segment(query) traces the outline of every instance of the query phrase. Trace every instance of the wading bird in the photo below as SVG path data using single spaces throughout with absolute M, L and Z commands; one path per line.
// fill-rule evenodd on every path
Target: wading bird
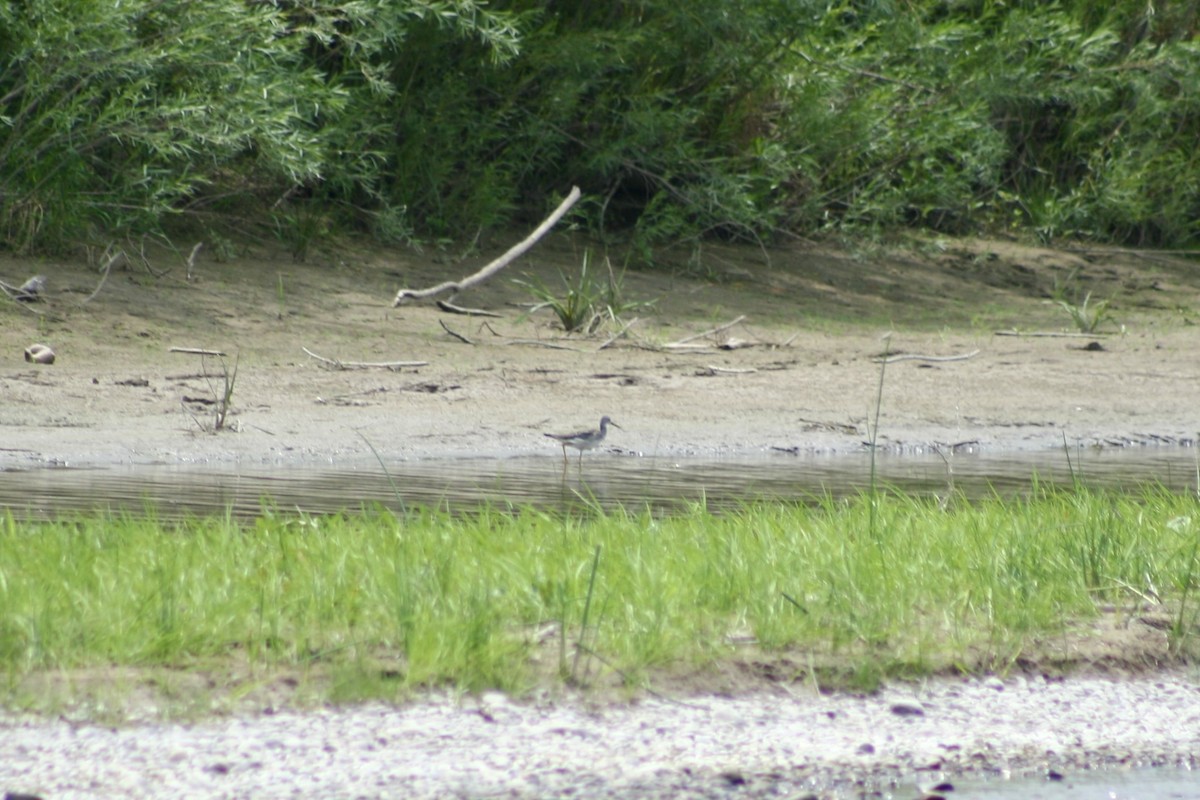
M 617 428 L 621 427 L 606 415 L 601 418 L 598 429 L 592 429 L 566 434 L 559 434 L 545 433 L 544 435 L 559 442 L 563 450 L 564 468 L 567 462 L 567 447 L 573 447 L 579 451 L 579 462 L 581 467 L 583 451 L 595 448 L 603 442 L 607 435 L 607 431 L 609 424 Z

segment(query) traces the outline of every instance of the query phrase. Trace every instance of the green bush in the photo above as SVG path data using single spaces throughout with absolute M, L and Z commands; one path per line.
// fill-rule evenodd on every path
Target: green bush
M 34 1 L 0 4 L 0 48 L 4 62 L 0 75 L 0 165 L 0 234 L 9 245 L 24 249 L 43 242 L 61 242 L 93 226 L 112 231 L 152 225 L 208 183 L 251 183 L 265 175 L 276 181 L 302 182 L 317 178 L 324 154 L 311 128 L 319 107 L 341 102 L 301 60 L 297 47 L 282 32 L 287 22 L 273 5 L 224 0 L 205 3 L 165 0 L 109 4 Z
M 1074 236 L 1144 245 L 1186 245 L 1196 241 L 1200 186 L 1194 145 L 1200 133 L 1200 52 L 1195 43 L 1198 11 L 1189 4 L 1158 9 L 1135 0 L 1065 2 L 721 0 L 699 3 L 502 0 L 285 0 L 281 2 L 154 0 L 101 4 L 72 0 L 0 3 L 0 242 L 20 250 L 155 228 L 171 213 L 221 210 L 226 197 L 269 218 L 364 226 L 383 237 L 462 238 L 539 219 L 572 183 L 585 191 L 573 217 L 599 235 L 627 231 L 646 254 L 656 242 L 711 236 L 758 241 L 782 232 L 860 231 L 913 225 L 957 234 L 1011 228 L 1051 239 Z
M 390 88 L 377 74 L 410 26 L 432 19 L 453 36 L 472 31 L 502 46 L 510 34 L 472 2 L 330 3 L 300 0 L 288 3 L 260 3 L 241 0 L 132 0 L 120 3 L 29 1 L 0 4 L 0 240 L 17 249 L 64 244 L 95 227 L 108 236 L 158 227 L 167 214 L 230 194 L 279 198 L 319 194 L 349 202 L 365 195 L 381 201 L 377 188 L 383 157 L 367 145 L 382 135 L 380 113 L 363 110 L 366 103 L 385 104 Z

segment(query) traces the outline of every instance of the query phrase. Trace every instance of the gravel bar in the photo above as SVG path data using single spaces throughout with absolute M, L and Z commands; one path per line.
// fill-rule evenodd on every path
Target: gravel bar
M 682 702 L 650 697 L 627 703 L 595 706 L 579 700 L 515 701 L 495 692 L 473 697 L 431 696 L 404 706 L 367 705 L 309 710 L 273 710 L 185 722 L 145 722 L 117 726 L 7 714 L 0 716 L 0 791 L 60 800 L 71 798 L 622 798 L 829 797 L 860 796 L 864 790 L 929 787 L 946 780 L 1075 772 L 1085 769 L 1171 765 L 1192 767 L 1200 748 L 1200 688 L 1190 674 L 1177 672 L 1118 679 L 1097 677 L 936 679 L 925 683 L 892 685 L 873 695 L 820 694 L 803 687 L 742 697 L 703 696 Z

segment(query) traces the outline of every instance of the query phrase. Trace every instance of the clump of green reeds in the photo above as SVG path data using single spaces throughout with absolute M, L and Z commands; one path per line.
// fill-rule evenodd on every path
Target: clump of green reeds
M 796 653 L 834 672 L 866 680 L 947 668 L 1004 669 L 1033 642 L 1051 640 L 1096 615 L 1100 602 L 1121 608 L 1157 601 L 1170 619 L 1175 652 L 1194 650 L 1200 521 L 1194 498 L 1151 492 L 1140 496 L 1035 490 L 1029 498 L 942 503 L 879 491 L 861 499 L 800 504 L 755 504 L 718 516 L 699 507 L 666 517 L 628 511 L 573 516 L 530 509 L 490 510 L 463 516 L 420 510 L 320 517 L 267 511 L 248 523 L 225 515 L 170 523 L 152 517 L 96 516 L 52 523 L 0 518 L 0 675 L 7 675 L 11 703 L 25 675 L 99 665 L 181 666 L 230 662 L 337 677 L 324 690 L 328 698 L 394 697 L 431 684 L 522 692 L 544 680 L 582 680 L 587 670 L 638 682 L 660 667 L 699 666 L 735 655 L 749 634 L 759 652 Z

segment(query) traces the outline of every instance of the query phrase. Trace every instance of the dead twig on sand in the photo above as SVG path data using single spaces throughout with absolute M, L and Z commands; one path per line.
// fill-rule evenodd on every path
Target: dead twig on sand
M 624 325 L 616 332 L 597 348 L 597 352 L 607 348 L 620 338 L 631 328 L 640 321 L 639 318 L 635 318 L 624 324 Z
M 47 280 L 46 276 L 38 274 L 32 277 L 19 286 L 15 286 L 0 280 L 0 288 L 8 298 L 16 302 L 18 306 L 38 316 L 45 316 L 44 312 L 32 308 L 32 303 L 41 301 Z
M 519 345 L 538 346 L 553 349 L 566 350 L 574 352 L 586 352 L 583 349 L 548 340 L 532 339 L 506 339 L 505 344 L 510 345 Z
M 97 286 L 94 291 L 80 302 L 81 305 L 88 303 L 98 295 L 110 274 L 112 266 L 120 259 L 125 258 L 128 262 L 128 254 L 122 249 L 119 248 L 108 253 L 108 256 L 101 268 L 103 274 Z
M 885 358 L 882 357 L 873 359 L 874 363 L 882 363 L 889 364 L 902 361 L 911 360 L 916 360 L 928 362 L 949 362 L 965 360 L 969 359 L 981 352 L 977 349 L 968 353 L 951 356 L 931 356 L 916 354 L 897 354 L 889 356 Z
M 177 347 L 173 346 L 169 348 L 169 352 L 205 356 L 223 357 L 227 354 L 221 351 L 199 348 Z
M 195 277 L 194 273 L 196 257 L 203 245 L 203 242 L 198 242 L 193 247 L 185 262 L 186 271 L 184 276 L 188 282 L 192 282 Z
M 486 310 L 461 307 L 440 299 L 436 304 L 438 308 L 448 313 L 452 313 L 471 316 L 480 316 L 500 318 L 504 315 Z
M 0 280 L 0 287 L 10 299 L 26 303 L 39 301 L 46 286 L 47 280 L 46 276 L 39 274 L 31 277 L 19 286 L 14 286 Z
M 708 365 L 697 370 L 697 374 L 704 375 L 710 375 L 727 374 L 734 375 L 756 373 L 758 368 L 730 368 L 713 365 Z
M 474 345 L 474 342 L 464 335 L 453 330 L 446 325 L 444 321 L 439 320 L 439 323 L 444 330 L 450 335 L 468 345 Z
M 318 355 L 305 347 L 301 347 L 303 351 L 312 358 L 317 360 L 334 369 L 374 368 L 394 369 L 408 367 L 419 367 L 428 365 L 429 361 L 404 361 L 382 362 L 354 362 L 328 358 Z
M 1093 332 L 1089 333 L 1075 332 L 1068 332 L 1064 331 L 1058 332 L 1051 331 L 1047 332 L 1025 332 L 1014 330 L 994 331 L 995 336 L 1025 337 L 1032 338 L 1046 337 L 1063 338 L 1092 338 L 1113 335 L 1108 332 Z
M 447 292 L 457 293 L 485 281 L 523 254 L 545 235 L 574 204 L 582 195 L 578 187 L 572 188 L 569 194 L 552 214 L 548 217 L 527 237 L 498 258 L 474 274 L 456 282 L 450 281 L 425 289 L 416 290 L 404 288 L 398 291 L 393 301 L 393 307 L 399 306 L 405 301 L 411 299 L 426 299 Z
M 721 332 L 730 328 L 746 319 L 746 315 L 741 315 L 733 320 L 711 329 L 683 338 L 671 343 L 664 345 L 665 348 L 686 348 L 692 341 Z
M 234 393 L 240 358 L 240 353 L 236 355 L 232 367 L 227 363 L 223 352 L 196 348 L 182 348 L 172 347 L 169 351 L 194 355 L 199 355 L 201 359 L 201 370 L 200 377 L 206 382 L 213 399 L 183 396 L 180 402 L 183 409 L 193 420 L 201 430 L 207 433 L 216 433 L 228 427 L 229 416 L 233 413 L 232 398 Z M 213 411 L 213 421 L 210 428 L 201 422 L 194 412 L 188 407 L 188 403 L 211 406 Z M 207 361 L 208 357 L 216 357 L 220 360 L 222 386 L 218 388 L 213 381 L 214 376 L 209 373 Z

